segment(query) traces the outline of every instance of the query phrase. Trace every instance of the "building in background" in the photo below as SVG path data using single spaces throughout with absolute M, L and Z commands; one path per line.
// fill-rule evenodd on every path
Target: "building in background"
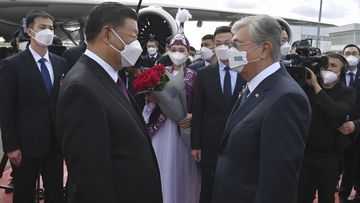
M 350 24 L 331 28 L 329 31 L 330 38 L 331 42 L 331 50 L 336 51 L 342 51 L 344 47 L 348 44 L 355 44 L 360 47 L 360 24 L 356 23 L 352 23 L 354 24 Z

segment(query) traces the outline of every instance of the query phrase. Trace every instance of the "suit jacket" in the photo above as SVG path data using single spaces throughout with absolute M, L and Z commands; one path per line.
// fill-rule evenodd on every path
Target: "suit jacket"
M 139 65 L 140 65 L 141 68 L 151 68 L 160 57 L 161 56 L 160 53 L 157 53 L 157 54 L 154 60 L 151 59 L 149 54 L 147 54 L 143 57 L 141 57 L 141 61 Z
M 191 64 L 190 64 L 189 68 L 197 72 L 200 70 L 198 69 L 202 69 L 201 68 L 206 66 L 205 64 L 205 60 L 201 60 L 197 59 L 199 60 L 195 62 L 195 61 Z
M 60 80 L 66 69 L 66 61 L 60 57 L 53 54 L 49 53 L 49 57 L 53 67 L 54 79 L 52 94 L 49 96 L 46 90 L 41 74 L 35 61 L 29 49 L 26 49 L 25 51 L 5 59 L 0 62 L 0 121 L 3 145 L 4 152 L 10 152 L 21 148 L 23 156 L 32 157 L 40 157 L 45 155 L 56 139 L 54 132 L 54 121 L 57 97 L 60 85 Z
M 70 176 L 68 199 L 68 203 L 97 203 L 101 202 L 114 203 L 120 202 L 125 203 L 162 203 L 162 197 L 159 170 L 149 136 L 142 118 L 133 106 L 134 100 L 129 94 L 131 102 L 122 94 L 117 85 L 100 65 L 86 55 L 82 56 L 65 78 L 59 97 L 57 112 L 57 130 Z
M 349 120 L 353 121 L 355 125 L 355 132 L 352 136 L 352 138 L 357 140 L 357 144 L 358 142 L 360 145 L 360 140 L 358 139 L 360 132 L 360 64 L 359 62 L 357 72 L 355 76 L 355 80 L 353 86 L 353 87 L 356 91 L 357 95 L 356 102 L 351 111 L 349 115 Z M 342 77 L 341 80 L 346 86 L 346 77 Z
M 304 151 L 306 138 L 311 116 L 309 102 L 304 92 L 285 70 L 285 68 L 281 68 L 263 80 L 248 97 L 243 104 L 232 113 L 227 123 L 220 146 L 220 153 L 217 165 L 213 190 L 212 203 L 237 203 L 241 202 L 252 203 L 296 203 L 297 197 L 297 188 L 299 172 Z
M 245 81 L 239 73 L 234 90 L 231 105 L 226 106 L 220 82 L 219 63 L 214 63 L 199 71 L 194 92 L 193 105 L 193 112 L 191 128 L 191 141 L 192 149 L 202 149 L 202 165 L 215 168 L 218 154 L 218 148 L 223 132 L 229 113 L 239 97 L 239 93 L 245 84 Z
M 63 54 L 63 58 L 65 58 L 68 63 L 68 70 L 69 70 L 73 67 L 80 57 L 86 50 L 87 48 L 87 44 L 84 42 L 80 42 L 77 46 L 69 48 L 70 49 L 65 50 Z

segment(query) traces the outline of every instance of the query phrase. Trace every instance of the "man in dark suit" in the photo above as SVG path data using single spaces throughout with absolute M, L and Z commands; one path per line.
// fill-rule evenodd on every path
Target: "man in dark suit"
M 237 203 L 241 202 L 252 203 L 295 203 L 297 198 L 297 188 L 299 172 L 305 146 L 305 141 L 310 121 L 310 109 L 309 102 L 304 92 L 279 63 L 280 55 L 280 38 L 281 28 L 277 21 L 268 15 L 258 15 L 244 18 L 233 25 L 232 30 L 234 34 L 233 45 L 229 52 L 230 67 L 239 72 L 248 83 L 232 112 L 226 125 L 220 146 L 220 151 L 217 166 L 211 203 Z
M 53 39 L 53 24 L 54 20 L 52 16 L 43 11 L 37 11 L 28 15 L 26 19 L 27 28 L 27 32 L 31 39 L 30 45 L 25 51 L 11 57 L 3 60 L 0 65 L 1 76 L 0 81 L 0 121 L 2 133 L 3 146 L 4 150 L 11 162 L 18 166 L 15 176 L 15 180 L 14 203 L 34 202 L 35 192 L 35 183 L 41 172 L 46 192 L 45 202 L 63 202 L 63 161 L 59 144 L 57 141 L 54 130 L 54 122 L 57 97 L 60 85 L 61 78 L 65 72 L 66 66 L 66 60 L 48 52 L 47 46 L 51 44 Z
M 201 169 L 202 181 L 200 203 L 208 203 L 210 202 L 217 157 L 218 157 L 218 148 L 224 128 L 230 112 L 238 98 L 239 92 L 245 84 L 244 79 L 235 71 L 227 69 L 229 61 L 220 59 L 216 63 L 208 65 L 206 68 L 201 69 L 198 73 L 193 102 L 193 115 L 191 127 L 191 136 L 192 154 L 195 160 L 201 163 Z M 229 43 L 233 35 L 229 26 L 221 26 L 216 29 L 214 34 L 215 38 L 216 46 L 220 46 Z M 227 87 L 229 87 L 230 92 L 227 96 Z
M 356 191 L 356 195 L 352 202 L 360 202 L 360 166 L 360 140 L 358 137 L 360 133 L 360 70 L 359 72 L 360 65 L 359 61 L 360 57 L 360 51 L 359 47 L 353 44 L 349 44 L 343 48 L 343 53 L 347 60 L 349 64 L 348 70 L 345 75 L 346 76 L 342 78 L 342 82 L 348 86 L 355 88 L 357 92 L 357 98 L 356 103 L 353 108 L 351 112 L 348 116 L 348 121 L 345 122 L 342 127 L 346 130 L 345 134 L 351 135 L 353 142 L 350 146 L 345 149 L 343 153 L 343 174 L 339 193 L 339 197 L 341 201 L 346 202 L 348 198 L 351 193 L 353 186 Z
M 69 70 L 73 67 L 80 57 L 85 51 L 87 47 L 87 45 L 85 41 L 81 41 L 77 46 L 73 47 L 70 48 L 64 51 L 63 58 L 65 58 L 68 64 L 68 68 Z
M 201 50 L 200 48 L 201 57 L 193 62 L 190 66 L 189 64 L 189 68 L 195 70 L 195 71 L 199 71 L 200 68 L 207 66 L 210 64 L 213 64 L 217 62 L 217 58 L 214 52 L 214 47 L 215 49 L 214 42 L 214 35 L 210 34 L 206 34 L 208 35 L 203 36 L 201 40 Z
M 160 55 L 158 51 L 159 47 L 159 45 L 157 41 L 153 39 L 149 39 L 146 45 L 147 52 L 145 56 L 141 58 L 140 63 L 140 68 L 144 69 L 149 68 L 153 66 L 154 66 L 155 62 L 160 58 Z
M 137 40 L 137 15 L 134 10 L 118 3 L 108 2 L 100 4 L 90 11 L 86 29 L 88 48 L 65 78 L 59 97 L 57 112 L 57 130 L 69 172 L 68 189 L 68 203 L 79 203 L 119 202 L 128 203 L 162 203 L 160 176 L 156 159 L 146 127 L 140 113 L 136 108 L 135 102 L 131 95 L 126 92 L 125 87 L 118 75 L 118 71 L 122 69 L 125 60 L 133 66 L 142 51 L 141 46 Z

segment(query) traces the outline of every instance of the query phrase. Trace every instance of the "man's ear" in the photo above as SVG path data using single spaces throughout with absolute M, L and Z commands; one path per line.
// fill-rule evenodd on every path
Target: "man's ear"
M 267 57 L 271 55 L 272 49 L 272 43 L 270 42 L 264 42 L 262 46 L 263 48 L 260 58 L 262 59 Z
M 104 43 L 108 45 L 109 44 L 111 43 L 111 32 L 112 32 L 110 27 L 108 26 L 104 26 L 100 31 L 99 35 L 98 36 Z

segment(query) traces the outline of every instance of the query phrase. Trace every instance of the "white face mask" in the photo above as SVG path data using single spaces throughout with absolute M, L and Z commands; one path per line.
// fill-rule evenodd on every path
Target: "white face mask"
M 260 60 L 260 58 L 249 61 L 247 59 L 247 52 L 249 52 L 255 49 L 256 47 L 253 48 L 248 51 L 240 51 L 238 50 L 234 47 L 232 47 L 229 51 L 228 56 L 229 54 L 229 67 L 239 73 L 241 73 L 246 65 L 249 63 L 254 62 Z
M 280 49 L 282 57 L 283 56 L 285 56 L 289 54 L 290 46 L 291 45 L 287 42 L 285 43 L 282 45 L 281 45 Z
M 43 46 L 47 46 L 51 45 L 53 41 L 54 33 L 53 31 L 49 29 L 45 29 L 40 31 L 36 33 L 32 30 L 30 29 L 35 35 L 35 37 L 31 37 L 40 45 Z
M 115 50 L 121 54 L 122 60 L 122 66 L 125 67 L 129 67 L 134 65 L 139 57 L 141 55 L 142 51 L 141 45 L 138 40 L 136 40 L 127 45 L 113 29 L 111 29 L 112 31 L 115 35 L 124 45 L 125 46 L 123 51 L 118 50 L 117 48 L 110 44 L 108 45 L 110 46 Z
M 176 65 L 180 65 L 185 63 L 187 59 L 187 56 L 185 54 L 178 52 L 171 52 L 170 51 L 169 56 L 172 62 Z
M 157 51 L 154 47 L 151 47 L 147 49 L 147 51 L 149 54 L 150 55 L 155 55 Z
M 326 84 L 330 84 L 336 81 L 338 79 L 337 76 L 339 75 L 334 73 L 334 72 L 326 70 L 321 70 L 320 74 L 323 82 L 323 84 L 328 85 Z
M 20 42 L 19 45 L 19 49 L 18 47 L 19 51 L 25 51 L 27 47 L 28 41 L 23 41 L 25 42 Z
M 217 57 L 221 60 L 228 60 L 229 57 L 228 56 L 229 47 L 226 45 L 221 45 L 215 48 L 215 53 Z
M 359 61 L 360 60 L 356 57 L 352 55 L 351 55 L 347 57 L 346 58 L 347 62 L 348 61 L 350 67 L 354 67 L 357 66 L 357 65 Z
M 212 52 L 214 51 L 206 47 L 202 47 L 200 50 L 201 55 L 201 59 L 209 61 L 207 60 L 210 60 L 214 53 Z

